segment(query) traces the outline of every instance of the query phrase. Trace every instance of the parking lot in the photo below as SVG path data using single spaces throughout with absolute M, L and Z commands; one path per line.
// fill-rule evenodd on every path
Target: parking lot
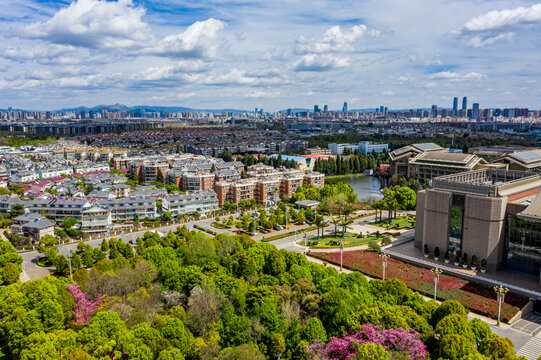
M 535 335 L 541 331 L 541 314 L 532 313 L 515 322 L 511 326 L 515 329 L 524 332 L 531 335 Z

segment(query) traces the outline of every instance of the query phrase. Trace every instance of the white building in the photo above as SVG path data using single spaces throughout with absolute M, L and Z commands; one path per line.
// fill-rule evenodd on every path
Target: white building
M 194 212 L 197 212 L 201 214 L 206 214 L 214 210 L 218 209 L 218 201 L 216 193 L 213 191 L 195 191 L 187 194 L 177 195 L 170 195 L 163 199 L 162 204 L 162 208 L 164 211 L 168 211 L 174 216 L 181 214 L 190 214 Z

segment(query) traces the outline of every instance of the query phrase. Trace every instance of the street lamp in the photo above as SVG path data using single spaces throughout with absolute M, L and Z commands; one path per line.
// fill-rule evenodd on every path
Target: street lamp
M 501 305 L 504 300 L 505 296 L 508 293 L 509 289 L 504 287 L 500 285 L 494 287 L 494 291 L 495 291 L 497 295 L 497 299 L 499 304 L 498 311 L 497 325 L 500 326 L 500 325 Z
M 72 277 L 72 271 L 71 260 L 72 254 L 71 252 L 67 254 L 68 259 L 70 272 L 70 277 Z
M 307 242 L 307 235 L 305 232 L 304 237 L 305 251 L 305 255 L 309 254 L 308 253 Z
M 383 278 L 381 279 L 385 280 L 386 270 L 388 259 L 391 256 L 386 253 L 381 253 L 380 255 L 382 260 L 383 276 Z
M 343 250 L 344 252 L 342 241 L 340 243 L 340 272 L 342 272 L 343 268 Z
M 443 270 L 437 268 L 433 268 L 429 270 L 433 273 L 434 279 L 434 286 L 435 284 L 434 293 L 434 300 L 436 300 L 437 296 L 437 283 L 438 285 L 440 275 L 443 273 Z

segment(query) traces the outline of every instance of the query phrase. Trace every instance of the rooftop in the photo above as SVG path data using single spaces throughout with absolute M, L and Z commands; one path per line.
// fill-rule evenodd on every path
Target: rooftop
M 433 188 L 435 189 L 451 191 L 457 193 L 472 194 L 484 196 L 501 197 L 508 196 L 541 187 L 541 175 L 533 175 L 527 172 L 513 171 L 509 171 L 502 169 L 489 168 L 489 169 L 476 170 L 437 177 L 433 180 Z

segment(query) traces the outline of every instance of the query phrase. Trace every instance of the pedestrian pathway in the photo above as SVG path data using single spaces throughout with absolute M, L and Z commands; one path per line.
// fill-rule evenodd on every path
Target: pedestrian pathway
M 541 339 L 534 337 L 533 337 L 523 345 L 517 352 L 517 356 L 523 356 L 527 358 L 529 360 L 537 360 L 540 355 L 541 357 Z

